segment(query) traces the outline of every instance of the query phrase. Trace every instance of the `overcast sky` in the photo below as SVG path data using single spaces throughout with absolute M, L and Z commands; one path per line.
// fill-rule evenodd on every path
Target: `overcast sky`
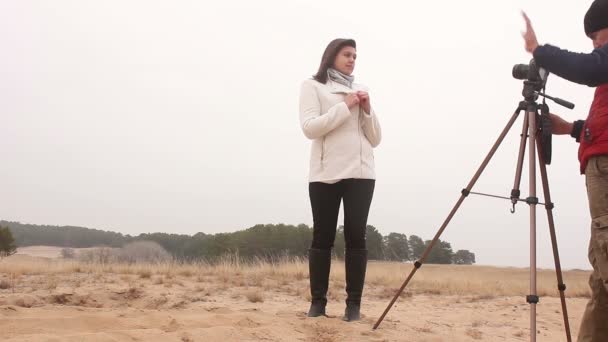
M 532 58 L 523 50 L 521 8 L 529 13 L 541 43 L 551 43 L 574 51 L 591 52 L 591 41 L 584 36 L 583 17 L 591 1 L 441 1 L 423 2 L 321 1 L 62 1 L 0 0 L 0 219 L 35 224 L 82 226 L 131 234 L 162 232 L 185 234 L 231 232 L 261 223 L 312 224 L 307 182 L 310 141 L 305 138 L 298 124 L 299 84 L 315 72 L 326 44 L 335 37 L 355 38 L 359 46 L 355 80 L 370 87 L 371 100 L 383 127 L 383 140 L 376 151 L 377 181 L 369 222 L 385 235 L 394 231 L 431 240 L 521 100 L 522 82 L 511 77 L 512 66 Z M 520 203 L 515 214 L 509 214 L 510 201 L 470 196 L 442 235 L 454 248 L 475 251 L 478 264 L 525 266 L 529 265 L 529 208 Z M 548 167 L 562 267 L 588 269 L 587 252 L 590 221 L 584 179 L 578 172 L 577 145 L 569 136 L 553 137 L 553 163 Z M 473 190 L 508 196 L 512 188 L 522 120 L 521 116 Z M 570 121 L 586 117 L 594 90 L 550 76 L 547 92 L 577 104 L 573 111 L 549 104 L 552 110 Z M 544 207 L 538 206 L 538 266 L 554 267 Z M 522 177 L 522 197 L 528 197 L 527 166 Z

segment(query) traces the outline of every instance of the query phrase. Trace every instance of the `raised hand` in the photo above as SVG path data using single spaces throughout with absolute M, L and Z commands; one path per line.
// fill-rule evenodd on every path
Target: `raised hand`
M 522 15 L 526 23 L 526 31 L 522 33 L 522 37 L 524 38 L 526 51 L 533 54 L 534 50 L 539 46 L 536 36 L 535 32 L 533 28 L 530 20 L 526 13 L 522 11 Z

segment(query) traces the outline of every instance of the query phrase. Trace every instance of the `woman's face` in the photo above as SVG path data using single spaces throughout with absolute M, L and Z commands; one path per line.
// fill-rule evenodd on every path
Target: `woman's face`
M 339 71 L 344 74 L 349 75 L 353 73 L 355 65 L 355 61 L 357 56 L 356 53 L 356 49 L 350 46 L 344 46 L 338 53 L 334 61 L 333 68 Z

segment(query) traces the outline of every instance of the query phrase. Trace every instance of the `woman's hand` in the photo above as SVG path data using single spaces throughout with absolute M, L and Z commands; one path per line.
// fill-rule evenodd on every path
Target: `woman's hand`
M 530 53 L 533 53 L 534 51 L 538 46 L 539 45 L 533 28 L 530 20 L 526 14 L 526 13 L 522 11 L 522 15 L 526 23 L 526 31 L 522 33 L 522 37 L 524 38 L 526 51 Z
M 349 93 L 351 94 L 347 94 L 344 100 L 344 101 L 348 107 L 350 109 L 358 105 L 359 105 L 360 101 L 359 96 L 355 93 Z
M 364 91 L 359 91 L 355 94 L 358 96 L 360 105 L 365 112 L 365 113 L 370 114 L 371 108 L 370 102 L 369 93 Z

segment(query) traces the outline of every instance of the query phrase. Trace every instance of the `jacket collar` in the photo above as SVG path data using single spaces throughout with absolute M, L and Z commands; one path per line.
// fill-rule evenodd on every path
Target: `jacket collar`
M 336 94 L 347 94 L 355 92 L 360 90 L 367 91 L 367 88 L 364 86 L 353 82 L 352 89 L 344 85 L 334 81 L 328 78 L 327 83 L 330 89 L 330 92 Z

